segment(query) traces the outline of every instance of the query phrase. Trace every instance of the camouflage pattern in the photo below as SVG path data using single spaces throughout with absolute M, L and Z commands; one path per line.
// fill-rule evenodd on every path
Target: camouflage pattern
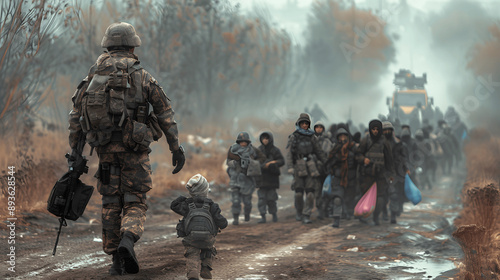
M 119 23 L 114 23 L 109 26 L 106 31 L 101 43 L 101 47 L 106 48 L 114 46 L 121 46 L 138 47 L 141 45 L 141 41 L 140 37 L 136 33 L 135 28 L 130 24 L 123 22 L 117 22 Z
M 124 152 L 101 153 L 98 150 L 99 164 L 107 163 L 119 169 L 119 175 L 111 173 L 110 176 L 110 184 L 104 185 L 99 179 L 97 186 L 98 191 L 102 195 L 119 195 L 127 192 L 134 193 L 144 193 L 148 191 L 152 188 L 151 169 L 149 156 L 147 152 L 140 153 Z M 115 144 L 105 148 L 121 149 L 120 145 Z M 98 172 L 95 177 L 99 177 Z
M 102 212 L 103 232 L 103 249 L 108 254 L 115 252 L 121 240 L 120 236 L 125 231 L 129 231 L 135 234 L 138 240 L 144 231 L 144 225 L 146 218 L 147 207 L 145 201 L 145 193 L 150 190 L 152 186 L 150 161 L 147 152 L 140 153 L 120 152 L 118 153 L 98 153 L 100 164 L 108 163 L 120 170 L 118 174 L 112 174 L 117 172 L 110 173 L 110 180 L 109 184 L 103 184 L 100 179 L 96 187 L 101 195 L 109 197 L 120 203 L 113 203 L 103 204 Z M 134 194 L 137 198 L 135 202 L 127 202 L 135 199 L 128 197 L 124 197 L 124 193 Z M 113 144 L 113 149 L 120 146 L 117 144 Z M 98 173 L 95 177 L 99 177 Z
M 127 230 L 135 235 L 136 241 L 141 237 L 144 231 L 144 224 L 146 220 L 146 212 L 148 208 L 146 204 L 145 194 L 137 194 L 137 202 L 124 202 L 125 200 L 123 195 L 114 196 L 119 200 L 119 203 L 111 203 L 103 204 L 102 211 L 102 221 L 103 227 L 102 231 L 103 243 L 103 249 L 106 254 L 112 254 L 116 252 L 120 242 L 122 234 Z
M 171 151 L 179 149 L 177 125 L 174 119 L 174 112 L 171 106 L 170 101 L 155 78 L 144 69 L 139 69 L 141 79 L 138 83 L 140 84 L 145 100 L 152 105 L 154 112 L 158 119 L 159 126 L 165 135 Z M 80 120 L 82 109 L 82 102 L 83 94 L 87 89 L 89 84 L 99 67 L 112 67 L 110 62 L 108 53 L 104 53 L 98 58 L 96 62 L 91 68 L 87 77 L 81 82 L 72 98 L 73 104 L 73 108 L 70 113 L 69 124 L 69 143 L 71 148 L 75 148 L 82 130 Z M 115 59 L 115 64 L 118 65 L 122 64 L 126 65 L 130 64 L 130 60 L 136 60 L 138 63 L 138 57 L 132 53 L 124 51 L 111 51 L 110 53 Z M 112 152 L 125 151 L 125 146 L 114 147 L 111 144 L 110 151 L 101 146 L 101 152 Z M 115 129 L 119 131 L 120 127 Z
M 147 209 L 145 193 L 152 188 L 150 159 L 148 155 L 150 150 L 135 152 L 127 148 L 123 142 L 123 137 L 112 137 L 109 143 L 96 147 L 100 166 L 107 165 L 112 167 L 109 176 L 109 183 L 103 184 L 99 170 L 96 175 L 99 179 L 97 186 L 99 192 L 103 197 L 102 217 L 103 229 L 103 248 L 105 253 L 110 254 L 115 253 L 121 239 L 121 235 L 126 231 L 133 233 L 137 242 L 143 233 Z M 152 106 L 154 113 L 157 117 L 159 127 L 165 135 L 171 151 L 179 150 L 177 125 L 174 119 L 174 112 L 171 107 L 170 101 L 157 81 L 145 70 L 139 67 L 135 73 L 139 73 L 140 80 L 136 79 L 132 81 L 132 86 L 141 89 L 135 92 L 142 94 L 143 98 L 135 98 L 144 100 Z M 82 99 L 96 71 L 102 71 L 108 67 L 112 67 L 109 58 L 110 54 L 114 57 L 116 65 L 129 65 L 133 62 L 134 68 L 138 63 L 138 57 L 128 51 L 113 51 L 102 54 L 91 68 L 87 77 L 81 82 L 72 98 L 73 107 L 69 117 L 69 143 L 71 148 L 75 148 L 79 138 L 83 132 L 80 122 L 82 110 Z M 121 128 L 117 126 L 113 132 L 116 136 L 122 134 Z
M 212 254 L 210 257 L 206 257 L 207 253 L 202 255 L 202 250 L 198 248 L 190 246 L 185 244 L 185 252 L 184 256 L 186 257 L 186 262 L 187 278 L 189 279 L 193 278 L 198 279 L 200 278 L 200 273 L 203 266 L 208 267 L 210 271 L 212 268 L 212 263 L 213 259 Z

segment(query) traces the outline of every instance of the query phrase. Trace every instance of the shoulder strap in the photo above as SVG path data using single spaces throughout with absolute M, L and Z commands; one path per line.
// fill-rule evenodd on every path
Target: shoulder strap
M 194 202 L 190 202 L 188 205 L 191 211 L 192 210 L 193 210 L 197 208 Z
M 204 201 L 202 208 L 208 210 L 209 211 L 210 210 L 210 206 L 208 202 L 206 201 Z

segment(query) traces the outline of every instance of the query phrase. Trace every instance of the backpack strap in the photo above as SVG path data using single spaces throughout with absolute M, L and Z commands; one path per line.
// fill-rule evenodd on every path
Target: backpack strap
M 141 123 L 145 123 L 147 119 L 149 111 L 149 107 L 143 92 L 142 87 L 142 76 L 140 70 L 144 68 L 136 61 L 131 65 L 127 65 L 127 70 L 133 82 L 131 89 L 129 89 L 130 99 L 134 101 L 128 104 L 127 105 L 127 109 L 132 110 L 128 113 L 134 119 Z
M 202 208 L 210 212 L 210 206 L 208 202 L 206 201 L 204 201 Z
M 188 205 L 189 209 L 192 210 L 196 209 L 197 208 L 194 202 L 190 202 Z

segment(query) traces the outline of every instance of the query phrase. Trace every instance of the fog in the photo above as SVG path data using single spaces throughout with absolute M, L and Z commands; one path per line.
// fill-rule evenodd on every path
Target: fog
M 476 45 L 492 37 L 488 28 L 498 22 L 500 9 L 500 1 L 355 1 L 357 14 L 367 10 L 378 16 L 386 23 L 384 33 L 391 42 L 391 47 L 395 49 L 394 57 L 385 57 L 389 60 L 384 66 L 379 68 L 372 81 L 367 84 L 362 81 L 355 81 L 338 73 L 342 67 L 353 68 L 352 63 L 338 63 L 336 72 L 332 74 L 335 84 L 331 87 L 333 94 L 326 97 L 322 92 L 326 89 L 314 86 L 319 82 L 308 83 L 300 100 L 288 100 L 288 106 L 298 113 L 306 107 L 318 103 L 328 116 L 329 121 L 334 122 L 345 121 L 349 116 L 350 111 L 355 124 L 377 117 L 378 113 L 387 114 L 386 97 L 391 96 L 394 89 L 393 81 L 394 73 L 402 69 L 408 69 L 419 76 L 426 72 L 428 82 L 426 86 L 429 96 L 434 98 L 434 105 L 444 112 L 450 105 L 462 112 L 462 120 L 469 126 L 476 125 L 480 108 L 471 108 L 469 100 L 474 96 L 475 90 L 482 85 L 477 76 L 469 66 L 472 57 L 472 53 Z M 314 2 L 327 2 L 323 1 L 280 0 L 271 2 L 257 1 L 241 4 L 244 11 L 251 11 L 252 6 L 267 7 L 277 26 L 286 29 L 295 44 L 304 48 L 308 46 L 308 21 L 310 21 Z M 351 10 L 352 1 L 344 1 L 344 9 Z M 480 107 L 487 106 L 489 102 L 480 101 Z M 348 72 L 353 69 L 343 69 Z M 343 92 L 349 89 L 348 93 Z
M 300 113 L 318 104 L 327 117 L 322 120 L 327 124 L 342 122 L 352 119 L 355 125 L 388 113 L 386 100 L 394 91 L 394 73 L 406 68 L 418 76 L 427 73 L 427 92 L 444 114 L 450 105 L 460 113 L 464 122 L 470 127 L 480 124 L 499 127 L 496 107 L 500 102 L 500 36 L 499 27 L 500 1 L 475 1 L 471 0 L 437 1 L 398 0 L 390 1 L 279 0 L 275 1 L 248 0 L 190 1 L 181 0 L 140 2 L 136 1 L 76 1 L 54 14 L 53 19 L 38 18 L 44 28 L 50 26 L 44 36 L 30 37 L 30 20 L 13 33 L 4 33 L 0 45 L 7 50 L 4 63 L 0 63 L 0 77 L 9 82 L 0 91 L 0 130 L 7 129 L 12 119 L 21 119 L 24 113 L 45 123 L 54 122 L 61 128 L 67 127 L 66 117 L 71 107 L 70 95 L 103 50 L 99 45 L 105 30 L 112 22 L 123 21 L 133 24 L 144 43 L 135 50 L 142 64 L 160 83 L 171 100 L 181 130 L 194 127 L 198 131 L 209 124 L 220 123 L 233 133 L 248 129 L 244 124 L 250 118 L 255 120 L 254 126 L 275 131 L 290 126 Z M 30 44 L 25 44 L 25 38 L 32 38 Z M 27 1 L 23 9 L 32 8 Z M 210 136 L 211 130 L 207 128 L 206 136 Z M 6 48 L 12 43 L 16 48 Z

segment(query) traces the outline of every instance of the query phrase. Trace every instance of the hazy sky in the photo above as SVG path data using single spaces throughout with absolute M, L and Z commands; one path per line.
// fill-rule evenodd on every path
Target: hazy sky
M 450 98 L 449 77 L 444 74 L 439 64 L 444 62 L 432 57 L 434 51 L 429 43 L 420 41 L 420 34 L 407 33 L 402 27 L 392 25 L 389 19 L 390 31 L 404 35 L 401 39 L 395 42 L 396 51 L 396 63 L 392 63 L 389 67 L 389 71 L 381 79 L 377 87 L 385 93 L 387 97 L 391 96 L 394 89 L 392 82 L 395 72 L 402 68 L 409 69 L 419 77 L 426 71 L 428 78 L 427 89 L 430 97 L 434 97 L 435 105 L 444 110 L 454 102 Z M 242 12 L 250 11 L 254 5 L 267 6 L 274 21 L 280 27 L 287 30 L 297 44 L 304 45 L 303 31 L 307 24 L 307 17 L 310 12 L 310 6 L 315 0 L 275 0 L 271 1 L 253 0 L 240 0 Z M 407 0 L 408 5 L 412 7 L 412 13 L 418 15 L 438 14 L 447 2 L 459 0 Z M 400 0 L 355 0 L 356 6 L 360 9 L 385 10 L 400 2 Z M 491 16 L 498 19 L 500 14 L 500 0 L 469 0 L 469 2 L 480 3 Z M 286 3 L 296 1 L 298 6 L 304 13 L 296 13 L 292 16 L 286 11 Z M 347 116 L 345 103 L 343 108 L 330 110 L 330 119 L 339 119 L 332 114 Z M 388 113 L 385 99 L 380 102 L 372 104 L 377 112 Z M 446 64 L 455 63 L 457 67 L 465 68 L 465 58 Z M 363 121 L 369 116 L 364 116 L 358 119 L 354 118 L 355 122 Z M 336 108 L 337 104 L 332 104 L 331 108 Z M 320 104 L 327 104 L 327 100 Z M 461 62 L 463 65 L 456 64 Z M 369 117 L 377 117 L 374 115 Z

